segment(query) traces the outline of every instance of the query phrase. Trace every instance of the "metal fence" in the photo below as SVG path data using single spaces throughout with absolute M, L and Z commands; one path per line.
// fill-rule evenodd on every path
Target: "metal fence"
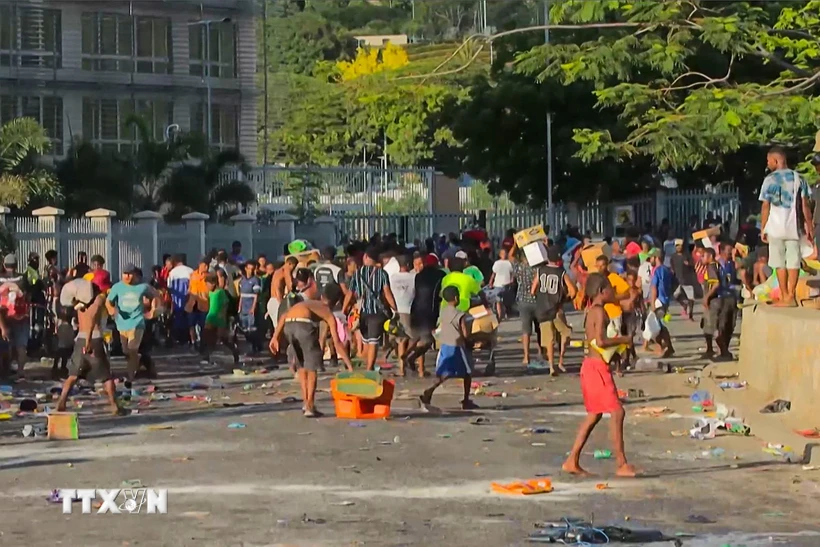
M 85 218 L 62 218 L 62 211 L 52 208 L 36 210 L 32 217 L 9 217 L 6 209 L 0 210 L 0 220 L 12 234 L 20 261 L 25 261 L 31 252 L 37 252 L 44 263 L 44 255 L 51 250 L 57 251 L 60 267 L 72 267 L 76 262 L 78 253 L 83 252 L 89 257 L 99 255 L 105 259 L 107 268 L 115 278 L 125 264 L 132 263 L 142 268 L 146 275 L 150 275 L 150 267 L 161 263 L 164 254 L 185 254 L 189 265 L 200 259 L 212 248 L 230 250 L 233 241 L 239 241 L 242 246 L 242 254 L 248 258 L 261 254 L 274 258 L 282 257 L 286 244 L 295 238 L 295 218 L 287 214 L 265 225 L 257 224 L 254 217 L 247 215 L 237 215 L 231 224 L 208 223 L 206 215 L 194 213 L 179 224 L 165 223 L 157 213 L 149 212 L 136 214 L 136 220 L 118 221 L 110 211 L 93 210 Z

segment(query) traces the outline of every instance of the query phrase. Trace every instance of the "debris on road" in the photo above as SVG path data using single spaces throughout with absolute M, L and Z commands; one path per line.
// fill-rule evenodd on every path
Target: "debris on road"
M 509 495 L 535 495 L 553 492 L 553 487 L 551 481 L 545 478 L 539 478 L 522 481 L 517 481 L 505 484 L 495 482 L 491 483 L 491 490 L 497 493 Z
M 790 401 L 785 400 L 781 399 L 777 399 L 764 407 L 760 412 L 765 414 L 772 413 L 780 413 L 785 412 L 790 410 L 791 406 Z

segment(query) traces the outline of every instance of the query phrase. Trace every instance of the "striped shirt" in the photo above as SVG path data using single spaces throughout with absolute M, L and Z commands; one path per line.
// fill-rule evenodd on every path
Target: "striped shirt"
M 361 314 L 373 315 L 383 313 L 386 307 L 381 302 L 384 287 L 389 285 L 389 278 L 387 273 L 383 269 L 373 266 L 363 266 L 357 270 L 352 278 L 350 284 L 350 289 L 356 296 L 360 304 L 360 310 Z

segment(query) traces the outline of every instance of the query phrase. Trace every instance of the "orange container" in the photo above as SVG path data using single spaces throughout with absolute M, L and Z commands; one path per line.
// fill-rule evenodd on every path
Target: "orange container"
M 395 385 L 394 381 L 387 379 L 383 380 L 383 390 L 382 395 L 374 399 L 366 399 L 338 392 L 336 388 L 336 381 L 334 378 L 331 382 L 331 393 L 334 400 L 336 415 L 337 418 L 349 419 L 381 419 L 389 417 L 393 398 Z

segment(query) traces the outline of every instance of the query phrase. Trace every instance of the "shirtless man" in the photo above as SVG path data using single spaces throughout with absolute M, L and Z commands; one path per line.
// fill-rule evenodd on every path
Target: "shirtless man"
M 271 283 L 271 298 L 267 305 L 268 315 L 274 327 L 278 324 L 278 310 L 286 294 L 293 290 L 293 273 L 298 264 L 298 259 L 291 256 L 286 259 L 284 265 L 275 271 Z
M 64 286 L 61 295 L 61 302 L 64 306 L 73 307 L 77 312 L 79 331 L 76 339 L 68 376 L 64 383 L 57 406 L 57 411 L 65 411 L 67 399 L 72 388 L 80 376 L 91 370 L 91 379 L 104 381 L 104 388 L 112 414 L 121 416 L 124 412 L 117 404 L 115 396 L 115 386 L 103 338 L 103 330 L 100 324 L 104 315 L 106 298 L 97 285 L 83 279 L 75 279 Z
M 301 387 L 304 404 L 304 416 L 309 418 L 320 417 L 322 414 L 316 410 L 314 401 L 317 382 L 317 371 L 322 367 L 323 355 L 320 344 L 318 324 L 321 320 L 326 323 L 338 355 L 343 361 L 349 371 L 354 370 L 349 356 L 338 336 L 336 318 L 331 310 L 338 302 L 341 296 L 341 291 L 337 285 L 329 285 L 319 300 L 304 300 L 295 304 L 280 317 L 270 343 L 270 348 L 273 354 L 278 354 L 281 337 L 284 335 L 287 341 L 293 349 L 296 358 L 297 374 Z

